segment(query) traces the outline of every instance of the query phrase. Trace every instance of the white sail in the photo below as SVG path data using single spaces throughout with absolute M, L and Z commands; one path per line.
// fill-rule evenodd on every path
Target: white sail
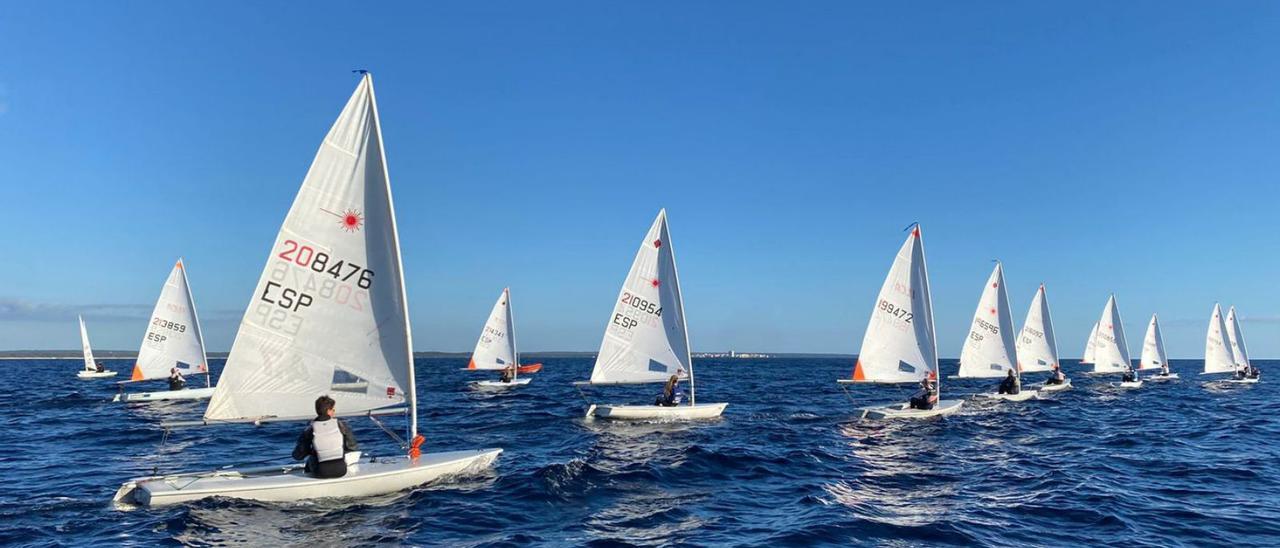
M 312 417 L 316 397 L 327 394 L 335 399 L 339 413 L 354 413 L 406 402 L 414 404 L 411 341 L 397 232 L 371 75 L 365 74 L 321 145 L 280 230 L 242 320 L 224 370 L 205 415 L 206 420 L 232 420 L 265 417 Z M 416 435 L 416 413 L 410 412 L 410 436 Z
M 510 311 L 509 290 L 504 289 L 493 308 L 478 340 L 467 369 L 488 370 L 502 370 L 516 364 L 516 354 L 514 338 L 514 327 Z
M 1094 364 L 1095 348 L 1095 340 L 1098 329 L 1098 323 L 1095 323 L 1091 330 L 1080 363 L 1085 364 Z
M 1142 370 L 1161 369 L 1167 362 L 1167 358 L 1159 325 L 1157 316 L 1153 314 L 1145 335 L 1143 348 L 1138 369 Z
M 151 315 L 130 380 L 134 381 L 169 377 L 171 368 L 176 368 L 184 375 L 208 373 L 206 354 L 194 303 L 185 273 L 183 262 L 180 258 L 171 270 Z
M 82 348 L 84 363 L 84 371 L 96 371 L 96 366 L 85 324 L 83 320 L 82 316 L 78 316 L 80 329 L 80 333 L 82 341 Z
M 673 374 L 683 376 L 691 375 L 691 361 L 685 317 L 674 253 L 664 208 L 658 215 L 642 242 L 624 282 L 609 320 L 590 380 L 594 384 L 611 384 L 664 382 Z
M 1130 356 L 1120 314 L 1113 294 L 1108 300 L 1099 323 L 1095 337 L 1094 372 L 1107 373 L 1124 372 L 1131 367 Z
M 915 382 L 937 371 L 937 353 L 930 290 L 920 227 L 915 226 L 897 254 L 879 293 L 858 355 L 853 374 L 853 380 L 863 382 L 900 383 Z
M 1246 346 L 1234 306 L 1231 306 L 1228 311 L 1226 323 L 1233 356 L 1235 363 L 1238 368 L 1251 367 L 1250 361 L 1248 357 Z
M 1215 303 L 1207 332 L 1204 365 L 1204 373 L 1218 373 L 1235 371 L 1237 367 L 1230 343 L 1227 326 L 1218 303 Z
M 1012 318 L 1001 264 L 997 263 L 985 285 L 960 357 L 959 377 L 1005 377 L 1009 371 L 1018 372 L 1018 359 Z
M 1049 371 L 1058 363 L 1058 354 L 1050 310 L 1044 285 L 1042 283 L 1033 298 L 1017 343 L 1016 352 L 1022 373 Z

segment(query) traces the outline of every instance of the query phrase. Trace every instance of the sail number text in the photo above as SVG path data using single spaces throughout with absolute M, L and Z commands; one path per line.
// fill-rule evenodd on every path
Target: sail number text
M 375 272 L 357 264 L 341 260 L 331 263 L 328 253 L 315 251 L 312 247 L 298 244 L 295 240 L 284 240 L 283 245 L 287 248 L 276 256 L 286 261 L 308 268 L 317 273 L 327 274 L 340 281 L 350 281 L 358 275 L 355 281 L 358 287 L 362 289 L 370 289 Z
M 612 319 L 613 324 L 624 329 L 629 330 L 639 325 L 642 321 L 647 325 L 655 325 L 662 314 L 663 309 L 656 303 L 624 291 L 621 298 L 622 310 L 616 313 Z M 638 312 L 649 315 L 648 317 L 642 316 L 636 317 Z
M 883 299 L 879 301 L 877 308 L 897 318 L 902 319 L 907 323 L 912 322 L 913 314 L 908 309 L 897 306 Z

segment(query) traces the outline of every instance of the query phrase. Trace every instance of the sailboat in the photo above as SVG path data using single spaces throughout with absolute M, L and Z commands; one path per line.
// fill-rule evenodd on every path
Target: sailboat
M 1020 369 L 1012 320 L 1003 273 L 1002 264 L 997 262 L 986 283 L 972 321 L 970 330 L 961 353 L 958 377 L 964 378 L 1005 378 L 1012 371 L 1021 387 Z M 984 397 L 1014 401 L 1023 401 L 1037 397 L 1037 390 L 1021 388 L 1017 394 L 980 394 Z
M 898 252 L 879 293 L 857 359 L 851 379 L 838 379 L 838 383 L 845 385 L 853 383 L 918 383 L 926 379 L 936 380 L 939 398 L 941 391 L 931 297 L 920 225 L 911 225 L 908 237 Z M 874 419 L 925 418 L 950 414 L 959 410 L 964 402 L 960 400 L 939 400 L 932 409 L 914 409 L 909 402 L 864 408 L 862 416 Z
M 510 369 L 513 377 L 507 383 L 500 380 L 482 380 L 473 382 L 474 386 L 484 389 L 503 389 L 528 384 L 531 379 L 519 377 L 518 356 L 509 288 L 504 289 L 493 308 L 478 340 L 468 365 L 467 371 L 505 370 Z
M 1022 373 L 1027 373 L 1052 371 L 1059 363 L 1056 338 L 1044 284 L 1041 284 L 1037 290 L 1029 309 L 1016 346 L 1016 352 Z M 1041 392 L 1053 392 L 1070 389 L 1072 384 L 1069 378 L 1064 378 L 1062 382 L 1057 384 L 1045 383 L 1037 389 Z
M 1253 369 L 1247 353 L 1247 349 L 1236 313 L 1234 306 L 1231 306 L 1228 311 L 1226 323 L 1233 356 L 1237 370 L 1244 371 L 1246 375 L 1241 381 L 1247 381 L 1258 382 L 1259 376 L 1249 374 Z
M 81 315 L 79 318 L 80 333 L 82 341 L 82 347 L 84 363 L 83 369 L 77 373 L 77 378 L 84 379 L 89 379 L 111 377 L 115 376 L 117 372 L 108 370 L 98 371 L 96 366 L 96 362 L 93 355 L 84 320 Z
M 1098 323 L 1095 323 L 1091 330 L 1081 359 L 1079 363 L 1083 365 L 1088 364 L 1093 364 L 1095 360 L 1095 341 L 1098 330 Z
M 687 405 L 664 406 L 654 405 L 616 405 L 594 404 L 589 406 L 585 416 L 626 420 L 681 420 L 716 418 L 723 413 L 728 403 L 697 403 L 689 339 L 677 268 L 665 208 L 658 214 L 642 242 L 623 284 L 608 322 L 589 382 L 575 382 L 575 386 L 662 383 L 674 376 L 688 380 L 690 397 Z
M 1157 315 L 1153 314 L 1145 335 L 1143 348 L 1139 363 L 1138 371 L 1162 371 L 1167 367 L 1168 363 Z M 1148 380 L 1157 381 L 1173 380 L 1178 378 L 1178 374 L 1171 372 L 1167 374 L 1158 373 L 1147 377 Z
M 399 244 L 372 78 L 366 73 L 325 138 L 279 232 L 244 315 L 215 392 L 200 424 L 259 423 L 275 421 L 308 421 L 314 418 L 314 401 L 323 394 L 334 398 L 339 416 L 369 416 L 405 413 L 401 404 L 408 404 L 407 437 L 400 441 L 407 455 L 367 458 L 353 452 L 345 455 L 349 466 L 345 477 L 324 479 L 310 477 L 299 464 L 151 476 L 128 481 L 116 492 L 116 502 L 160 506 L 216 496 L 264 501 L 295 501 L 319 498 L 366 497 L 409 489 L 440 478 L 488 468 L 503 450 L 497 448 L 424 454 L 420 449 L 411 337 Z M 194 423 L 170 423 L 166 427 L 188 426 Z
M 113 401 L 132 402 L 183 399 L 207 399 L 213 395 L 202 332 L 182 259 L 178 259 L 165 282 L 148 324 L 130 380 L 120 383 L 121 393 L 117 394 Z M 185 378 L 203 374 L 206 387 L 135 393 L 123 393 L 123 387 L 128 383 L 166 379 L 171 375 L 171 369 L 177 369 Z
M 1094 374 L 1105 374 L 1124 373 L 1132 368 L 1130 356 L 1119 310 L 1114 295 L 1111 295 L 1106 304 L 1095 335 Z M 1138 388 L 1143 384 L 1140 378 L 1133 381 L 1114 383 L 1111 385 L 1123 388 Z
M 1206 344 L 1204 364 L 1204 374 L 1233 373 L 1239 368 L 1230 343 L 1229 329 L 1224 318 L 1219 304 L 1215 302 L 1206 336 Z M 1255 383 L 1258 379 L 1228 379 L 1229 382 Z

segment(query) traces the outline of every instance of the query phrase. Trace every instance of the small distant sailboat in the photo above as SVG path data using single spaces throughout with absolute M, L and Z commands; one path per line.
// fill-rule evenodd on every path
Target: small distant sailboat
M 1153 313 L 1144 340 L 1144 344 L 1138 367 L 1138 371 L 1159 371 L 1161 372 L 1147 377 L 1148 380 L 1157 381 L 1173 380 L 1178 378 L 1178 373 L 1162 373 L 1167 368 L 1168 363 L 1157 315 Z
M 622 287 L 609 321 L 589 381 L 575 383 L 576 386 L 666 383 L 673 375 L 689 381 L 690 397 L 687 405 L 664 406 L 591 404 L 585 415 L 611 419 L 634 420 L 681 420 L 714 418 L 721 415 L 728 403 L 697 404 L 691 355 L 683 302 L 670 233 L 664 208 L 659 213 L 641 244 Z
M 1079 364 L 1093 364 L 1095 360 L 1095 341 L 1098 330 L 1098 323 L 1095 323 L 1091 330 L 1081 359 Z
M 1011 371 L 1021 387 L 1021 374 L 1006 287 L 1001 263 L 997 262 L 986 283 L 972 321 L 970 330 L 961 353 L 958 377 L 964 378 L 1006 378 Z M 1015 394 L 980 394 L 984 397 L 1014 401 L 1024 401 L 1038 396 L 1035 389 L 1021 389 Z
M 1098 325 L 1098 329 L 1095 337 L 1094 374 L 1105 374 L 1124 373 L 1133 369 L 1120 314 L 1114 295 L 1110 295 Z M 1136 378 L 1132 381 L 1122 381 L 1111 385 L 1123 388 L 1140 388 L 1143 380 Z
M 519 378 L 518 355 L 515 336 L 514 319 L 511 305 L 509 288 L 505 288 L 496 302 L 478 340 L 468 365 L 467 371 L 506 370 L 512 371 L 510 381 L 494 380 L 473 381 L 474 386 L 484 389 L 503 389 L 530 383 L 530 378 Z
M 130 380 L 120 383 L 122 390 L 113 401 L 135 402 L 182 399 L 187 400 L 211 398 L 213 393 L 201 328 L 182 259 L 178 259 L 165 282 L 148 324 Z M 125 393 L 122 388 L 128 383 L 166 379 L 170 377 L 173 368 L 185 377 L 203 375 L 206 387 L 135 393 Z
M 1044 284 L 1040 284 L 1029 308 L 1023 328 L 1017 341 L 1016 352 L 1022 373 L 1042 372 L 1051 371 L 1057 366 L 1060 370 L 1056 338 Z M 1071 380 L 1065 377 L 1061 383 L 1053 384 L 1047 382 L 1038 388 L 1039 392 L 1053 392 L 1071 389 Z
M 368 416 L 405 413 L 401 404 L 408 404 L 407 437 L 399 441 L 407 455 L 371 458 L 348 452 L 348 472 L 343 477 L 320 479 L 306 474 L 301 464 L 280 465 L 163 475 L 130 480 L 117 491 L 115 502 L 157 506 L 217 496 L 262 501 L 295 501 L 322 498 L 368 497 L 405 490 L 440 478 L 487 469 L 503 450 L 497 448 L 422 454 L 416 411 L 417 404 L 410 328 L 399 244 L 372 79 L 366 72 L 324 140 L 280 230 L 242 320 L 226 364 L 202 421 L 165 425 L 177 426 L 312 420 L 316 398 L 326 394 L 335 400 L 340 416 Z
M 1231 306 L 1228 311 L 1226 323 L 1233 356 L 1238 371 L 1243 371 L 1244 378 L 1240 380 L 1247 381 L 1257 382 L 1259 377 L 1250 373 L 1254 370 L 1248 356 L 1247 349 L 1242 332 L 1234 306 Z
M 77 373 L 77 378 L 84 379 L 89 379 L 111 377 L 115 376 L 118 372 L 106 370 L 99 371 L 91 349 L 91 346 L 84 321 L 81 315 L 79 318 L 80 333 L 82 341 L 82 347 L 84 363 L 83 369 Z
M 906 240 L 898 252 L 880 291 L 855 364 L 852 379 L 838 379 L 839 384 L 862 383 L 918 383 L 926 379 L 936 380 L 939 399 L 941 395 L 935 334 L 927 269 L 919 225 L 913 225 Z M 956 412 L 962 407 L 963 400 L 939 400 L 932 409 L 913 409 L 910 402 L 865 408 L 863 416 L 874 419 L 935 417 Z

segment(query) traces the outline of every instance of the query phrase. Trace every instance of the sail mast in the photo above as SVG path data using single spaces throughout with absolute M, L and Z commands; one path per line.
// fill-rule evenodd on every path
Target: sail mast
M 507 327 L 508 335 L 511 341 L 513 363 L 510 365 L 513 367 L 512 378 L 513 383 L 518 377 L 518 372 L 520 367 L 520 363 L 514 325 L 513 306 L 508 286 L 508 288 L 504 288 L 504 299 L 506 303 Z
M 207 352 L 203 337 L 203 331 L 199 322 L 199 316 L 195 306 L 194 299 L 186 273 L 183 258 L 178 258 L 178 265 L 183 279 L 188 305 L 191 310 L 198 341 L 200 345 L 202 364 L 205 370 L 206 384 L 207 387 L 211 386 L 211 369 L 207 357 Z
M 678 263 L 675 257 L 674 246 L 669 240 L 668 243 L 671 255 L 673 276 L 675 279 L 680 310 L 680 319 L 683 325 L 681 327 L 684 333 L 685 348 L 684 349 L 689 369 L 690 395 L 690 406 L 696 405 L 696 392 L 691 351 L 691 344 L 689 340 L 685 307 L 683 300 L 683 293 L 680 285 L 678 271 Z M 665 207 L 659 212 L 663 219 L 663 225 L 667 230 L 668 238 L 670 241 L 670 228 L 666 218 Z
M 408 293 L 404 287 L 404 266 L 399 249 L 399 231 L 396 227 L 396 203 L 392 199 L 392 177 L 387 168 L 387 149 L 383 142 L 383 123 L 378 116 L 378 93 L 374 93 L 374 76 L 366 70 L 364 77 L 369 83 L 369 105 L 374 115 L 374 133 L 378 138 L 378 153 L 383 171 L 383 183 L 387 192 L 387 214 L 390 221 L 390 233 L 392 233 L 392 254 L 396 256 L 396 269 L 399 274 L 399 289 L 401 297 L 404 326 L 404 350 L 408 359 L 408 443 L 413 443 L 413 438 L 417 438 L 417 383 L 413 373 L 413 330 L 408 322 Z

